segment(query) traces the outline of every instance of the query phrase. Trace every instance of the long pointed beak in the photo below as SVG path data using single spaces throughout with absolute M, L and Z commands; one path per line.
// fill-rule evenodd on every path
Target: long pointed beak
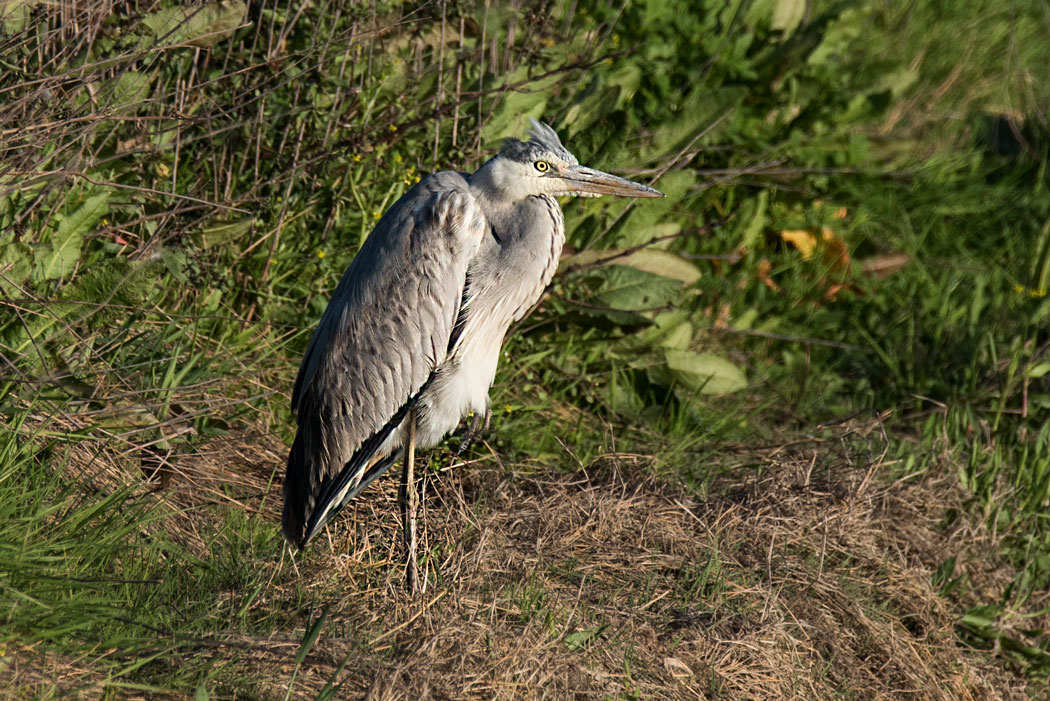
M 648 198 L 665 197 L 663 193 L 653 188 L 617 176 L 584 166 L 578 165 L 569 167 L 557 176 L 566 184 L 568 190 L 582 194 L 599 195 L 611 195 L 636 198 Z

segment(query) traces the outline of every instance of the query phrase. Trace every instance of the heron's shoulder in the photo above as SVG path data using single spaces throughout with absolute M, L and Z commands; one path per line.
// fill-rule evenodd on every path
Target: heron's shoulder
M 422 180 L 405 197 L 409 212 L 418 225 L 432 224 L 439 227 L 450 226 L 454 229 L 464 228 L 470 230 L 476 228 L 484 219 L 480 205 L 471 190 L 469 182 L 464 174 L 452 171 L 442 171 L 428 176 Z
M 427 176 L 419 183 L 428 189 L 433 190 L 445 189 L 469 191 L 468 175 L 454 171 L 440 171 Z

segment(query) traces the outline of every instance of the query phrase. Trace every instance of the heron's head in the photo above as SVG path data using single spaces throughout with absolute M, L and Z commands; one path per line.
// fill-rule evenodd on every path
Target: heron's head
M 664 197 L 663 193 L 650 187 L 581 165 L 575 156 L 564 147 L 555 131 L 547 125 L 530 118 L 531 126 L 529 141 L 507 140 L 496 157 L 486 163 L 478 174 L 484 173 L 482 180 L 491 189 L 497 190 L 492 194 L 515 201 L 534 195 L 597 197 L 603 195 L 630 197 Z

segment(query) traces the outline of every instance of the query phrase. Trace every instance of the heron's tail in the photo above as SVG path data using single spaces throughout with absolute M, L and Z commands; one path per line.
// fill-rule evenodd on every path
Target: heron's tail
M 380 429 L 351 450 L 341 444 L 340 436 L 345 434 L 324 419 L 324 411 L 301 396 L 297 410 L 299 419 L 297 433 L 289 455 L 283 491 L 284 497 L 282 528 L 288 542 L 300 549 L 351 499 L 389 468 L 396 457 L 398 445 L 384 447 L 387 440 L 413 409 L 436 375 L 436 369 L 422 385 L 394 414 Z
M 300 424 L 288 458 L 283 489 L 284 502 L 282 516 L 282 529 L 287 542 L 301 550 L 309 540 L 306 536 L 307 523 L 314 509 L 317 496 L 321 488 L 320 479 L 327 472 L 324 465 L 317 464 L 321 445 L 320 427 L 309 424 L 318 423 L 316 419 L 305 419 Z
M 384 442 L 403 419 L 405 412 L 400 411 L 378 432 L 362 443 L 347 461 L 343 462 L 338 454 L 338 448 L 328 449 L 322 421 L 316 412 L 304 411 L 288 459 L 283 491 L 284 503 L 282 518 L 282 529 L 287 541 L 301 550 L 330 519 L 338 513 L 344 505 L 388 469 L 398 455 L 397 450 L 380 450 Z M 337 473 L 330 467 L 334 464 L 341 465 Z

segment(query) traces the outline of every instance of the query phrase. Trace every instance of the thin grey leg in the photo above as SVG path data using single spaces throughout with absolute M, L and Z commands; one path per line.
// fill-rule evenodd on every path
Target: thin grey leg
M 412 594 L 416 594 L 418 590 L 417 537 L 417 523 L 418 493 L 415 482 L 414 472 L 416 413 L 414 409 L 408 416 L 407 437 L 400 489 L 400 495 L 403 531 L 406 553 L 406 586 Z

